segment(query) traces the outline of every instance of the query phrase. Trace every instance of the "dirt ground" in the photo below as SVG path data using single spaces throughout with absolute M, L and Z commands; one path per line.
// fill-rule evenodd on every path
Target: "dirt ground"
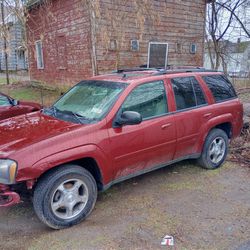
M 100 193 L 96 207 L 90 217 L 84 222 L 72 228 L 60 231 L 52 231 L 39 222 L 34 213 L 30 202 L 23 203 L 12 208 L 0 209 L 0 249 L 114 249 L 163 249 L 167 248 L 178 249 L 209 249 L 228 250 L 232 249 L 243 250 L 250 249 L 250 187 L 249 183 L 250 171 L 248 167 L 229 162 L 225 163 L 222 168 L 212 171 L 204 170 L 195 165 L 193 161 L 185 161 L 116 185 L 104 193 Z M 166 234 L 174 237 L 175 247 L 168 247 L 160 245 L 162 239 Z

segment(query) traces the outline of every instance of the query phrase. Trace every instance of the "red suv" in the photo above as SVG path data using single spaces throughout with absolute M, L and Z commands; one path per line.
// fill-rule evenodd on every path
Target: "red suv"
M 28 189 L 33 199 L 34 209 L 40 220 L 52 228 L 61 229 L 74 225 L 85 219 L 93 210 L 97 196 L 97 192 L 105 190 L 114 184 L 129 178 L 154 170 L 185 159 L 197 159 L 199 164 L 206 169 L 216 169 L 223 163 L 227 155 L 229 141 L 240 134 L 243 123 L 243 108 L 232 85 L 222 73 L 208 71 L 201 69 L 186 69 L 182 70 L 167 70 L 121 71 L 108 75 L 99 76 L 79 83 L 71 89 L 51 107 L 38 112 L 5 120 L 0 123 L 0 188 L 1 206 L 9 206 L 19 202 L 21 192 Z
M 23 114 L 40 110 L 42 107 L 40 104 L 31 102 L 21 101 L 16 100 L 0 92 L 0 120 L 6 119 L 11 117 Z

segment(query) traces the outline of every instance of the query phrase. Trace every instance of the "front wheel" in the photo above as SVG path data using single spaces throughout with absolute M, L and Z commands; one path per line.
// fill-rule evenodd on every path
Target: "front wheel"
M 58 168 L 45 175 L 38 183 L 34 191 L 33 202 L 34 209 L 40 220 L 53 229 L 63 229 L 78 224 L 90 214 L 94 207 L 97 196 L 97 188 L 96 183 L 92 175 L 85 169 L 79 166 L 73 165 L 65 165 Z
M 203 168 L 210 169 L 215 169 L 221 166 L 222 163 L 224 162 L 228 152 L 228 137 L 226 133 L 223 130 L 219 129 L 215 129 L 211 130 L 206 139 L 201 156 L 198 160 L 199 166 L 200 164 Z

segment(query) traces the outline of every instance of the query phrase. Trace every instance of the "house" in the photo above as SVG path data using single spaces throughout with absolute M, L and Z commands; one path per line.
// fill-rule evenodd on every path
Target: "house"
M 203 66 L 204 42 L 205 16 L 207 0 L 143 0 L 45 0 L 29 0 L 27 4 L 28 12 L 27 31 L 29 54 L 29 66 L 31 79 L 50 83 L 59 82 L 68 82 L 72 83 L 93 75 L 112 71 L 116 69 L 132 67 L 143 65 L 150 67 L 164 67 L 168 65 L 186 65 Z
M 221 41 L 219 45 L 219 46 L 223 52 L 223 56 L 225 65 L 224 68 L 226 68 L 228 75 L 234 77 L 249 77 L 250 75 L 250 41 L 240 41 L 240 39 L 239 38 L 238 42 L 225 41 Z M 212 69 L 212 65 L 211 60 L 215 63 L 215 53 L 212 47 L 209 54 L 209 52 L 207 44 L 205 45 L 204 66 L 208 69 Z M 223 71 L 222 59 L 220 62 L 218 70 Z
M 2 30 L 6 30 L 5 32 L 1 32 L 0 37 L 0 70 L 6 70 L 5 52 L 4 43 L 4 37 L 6 37 L 7 46 L 8 62 L 8 69 L 12 71 L 26 70 L 28 69 L 27 58 L 27 54 L 24 39 L 24 28 L 23 26 L 15 14 L 15 12 L 11 6 L 5 6 L 4 11 L 5 15 L 4 22 L 7 29 L 2 29 L 2 21 L 0 25 Z

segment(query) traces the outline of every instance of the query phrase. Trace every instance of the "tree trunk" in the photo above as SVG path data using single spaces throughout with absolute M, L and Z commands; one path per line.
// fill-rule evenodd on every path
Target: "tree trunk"
M 5 60 L 6 74 L 6 78 L 7 84 L 8 86 L 10 82 L 9 79 L 8 60 L 7 45 L 7 30 L 5 24 L 4 7 L 4 5 L 3 0 L 1 2 L 1 8 L 2 20 L 3 32 L 4 48 Z

